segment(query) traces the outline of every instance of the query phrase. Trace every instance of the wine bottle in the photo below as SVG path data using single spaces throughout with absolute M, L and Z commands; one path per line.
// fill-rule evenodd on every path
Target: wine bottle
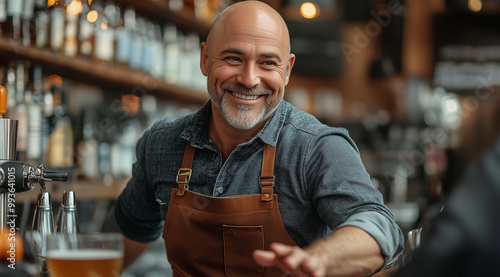
M 62 81 L 55 80 L 52 85 L 52 91 L 54 102 L 54 110 L 53 115 L 50 120 L 51 132 L 49 136 L 47 155 L 47 165 L 55 167 L 72 167 L 74 164 L 74 139 L 71 115 L 70 114 L 65 102 L 65 92 L 62 87 Z

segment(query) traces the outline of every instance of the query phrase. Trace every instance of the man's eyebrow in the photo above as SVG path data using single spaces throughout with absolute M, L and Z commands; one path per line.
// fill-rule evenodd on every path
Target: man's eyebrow
M 269 53 L 263 53 L 259 55 L 259 57 L 268 58 L 272 58 L 276 59 L 279 63 L 281 63 L 281 59 L 277 53 L 271 52 L 267 52 Z M 224 50 L 220 53 L 223 54 L 231 54 L 244 55 L 246 54 L 242 51 L 237 49 L 231 48 Z

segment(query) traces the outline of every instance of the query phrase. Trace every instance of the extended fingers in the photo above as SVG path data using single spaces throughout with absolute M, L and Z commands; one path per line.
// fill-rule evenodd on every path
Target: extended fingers
M 276 254 L 272 251 L 259 250 L 255 250 L 253 253 L 253 257 L 254 259 L 259 265 L 268 267 L 269 266 L 275 266 L 276 264 Z

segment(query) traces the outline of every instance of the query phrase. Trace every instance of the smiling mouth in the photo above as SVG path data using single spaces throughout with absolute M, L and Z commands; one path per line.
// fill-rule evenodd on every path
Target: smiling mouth
M 228 90 L 229 93 L 235 97 L 240 98 L 238 99 L 249 100 L 255 100 L 259 98 L 261 96 L 259 95 L 247 95 L 236 92 L 230 91 Z

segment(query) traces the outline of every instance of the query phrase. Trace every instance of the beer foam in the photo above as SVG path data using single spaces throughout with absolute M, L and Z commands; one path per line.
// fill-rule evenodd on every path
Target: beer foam
M 53 259 L 76 260 L 88 260 L 113 259 L 122 258 L 123 256 L 122 252 L 116 250 L 98 249 L 80 249 L 78 250 L 49 250 L 46 255 L 47 259 Z

